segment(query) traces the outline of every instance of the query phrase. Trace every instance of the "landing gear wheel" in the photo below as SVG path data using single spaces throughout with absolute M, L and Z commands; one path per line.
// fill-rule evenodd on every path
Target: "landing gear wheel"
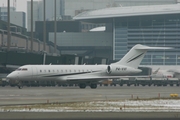
M 17 85 L 19 89 L 22 89 L 23 87 L 23 85 L 20 81 Z
M 18 88 L 21 89 L 23 88 L 23 86 L 19 86 L 18 84 Z
M 81 83 L 80 82 L 79 87 L 82 89 L 86 88 L 86 84 L 85 83 Z
M 96 89 L 97 88 L 97 84 L 92 84 L 89 86 L 93 89 Z

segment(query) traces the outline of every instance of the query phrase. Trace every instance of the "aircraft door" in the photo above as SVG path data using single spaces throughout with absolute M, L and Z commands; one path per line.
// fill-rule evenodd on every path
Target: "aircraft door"
M 20 75 L 19 70 L 17 73 L 16 80 L 19 80 L 19 73 Z
M 32 66 L 32 79 L 35 79 L 37 74 L 37 67 L 36 66 Z

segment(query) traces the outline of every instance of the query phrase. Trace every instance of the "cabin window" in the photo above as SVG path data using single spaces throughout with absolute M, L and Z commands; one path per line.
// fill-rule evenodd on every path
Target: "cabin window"
M 54 73 L 54 70 L 53 71 Z
M 59 72 L 59 70 L 56 71 Z
M 67 73 L 67 70 L 66 71 Z
M 68 71 L 71 72 L 71 70 Z
M 42 72 L 42 70 L 39 71 Z
M 49 72 L 51 71 L 49 70 L 48 70 Z
M 60 71 L 63 72 L 63 70 Z
M 46 72 L 46 70 L 43 71 Z
M 76 70 L 73 71 L 76 72 Z

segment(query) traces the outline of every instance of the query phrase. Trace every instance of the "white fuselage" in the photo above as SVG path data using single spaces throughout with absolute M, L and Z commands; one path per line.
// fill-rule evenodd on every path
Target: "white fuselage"
M 21 87 L 21 82 L 19 82 L 25 80 L 23 81 L 29 80 L 27 81 L 33 80 L 31 81 L 42 80 L 50 80 L 70 82 L 76 82 L 79 84 L 80 88 L 85 88 L 88 83 L 92 89 L 97 87 L 97 83 L 101 80 L 113 79 L 117 79 L 121 77 L 128 77 L 137 73 L 141 72 L 141 71 L 138 67 L 148 49 L 171 49 L 173 48 L 165 47 L 151 47 L 138 44 L 133 47 L 129 51 L 122 59 L 115 63 L 113 63 L 109 65 L 25 65 L 20 67 L 15 71 L 11 73 L 6 78 L 10 81 L 17 81 L 17 84 L 20 89 Z
M 109 65 L 110 66 L 111 66 L 111 71 L 107 73 L 107 69 L 108 65 L 107 65 L 26 65 L 19 68 L 15 71 L 8 75 L 7 78 L 11 80 L 16 80 L 20 81 L 25 80 L 50 80 L 67 81 L 72 79 L 73 82 L 73 80 L 82 79 L 89 79 L 96 78 L 100 79 L 102 75 L 102 79 L 104 79 L 103 75 L 104 76 L 123 76 L 141 72 L 141 70 L 132 68 L 130 67 L 120 65 Z

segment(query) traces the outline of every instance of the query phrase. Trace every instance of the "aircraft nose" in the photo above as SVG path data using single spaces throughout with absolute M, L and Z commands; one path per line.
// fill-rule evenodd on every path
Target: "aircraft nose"
M 14 73 L 10 73 L 9 76 L 8 74 L 6 78 L 9 80 L 16 79 L 17 77 L 17 75 L 16 77 Z
M 12 77 L 11 73 L 10 75 L 9 73 L 6 77 L 6 79 L 11 79 Z

